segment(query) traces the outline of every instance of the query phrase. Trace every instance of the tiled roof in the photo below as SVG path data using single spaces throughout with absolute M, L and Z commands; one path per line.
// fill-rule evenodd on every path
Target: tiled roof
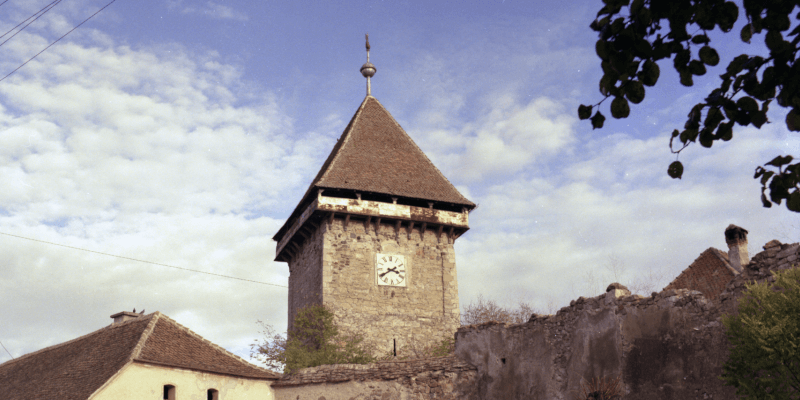
M 664 289 L 687 289 L 700 291 L 709 299 L 717 299 L 724 289 L 727 284 L 737 273 L 729 263 L 727 254 L 715 248 L 709 248 L 699 255 L 700 256 Z
M 86 400 L 116 373 L 130 362 L 141 362 L 260 379 L 279 379 L 280 374 L 253 366 L 244 360 L 209 342 L 193 332 L 160 313 L 156 312 L 124 323 L 111 325 L 76 339 L 31 353 L 0 365 L 0 385 L 3 398 L 12 399 L 41 399 Z
M 476 205 L 464 197 L 433 164 L 383 106 L 373 96 L 367 96 L 358 109 L 312 183 L 306 197 L 317 188 L 348 189 L 364 192 L 370 192 L 402 197 L 451 203 L 465 206 L 471 210 Z

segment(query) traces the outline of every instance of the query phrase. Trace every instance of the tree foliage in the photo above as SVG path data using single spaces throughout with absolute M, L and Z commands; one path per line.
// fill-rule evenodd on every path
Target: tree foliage
M 731 346 L 729 360 L 724 364 L 722 379 L 728 384 L 735 387 L 738 395 L 746 399 L 800 399 L 800 317 L 800 268 L 795 267 L 784 271 L 774 271 L 775 283 L 771 284 L 766 282 L 748 285 L 743 297 L 739 301 L 738 314 L 724 316 L 722 320 Z
M 262 323 L 265 328 L 266 339 L 260 343 L 256 342 L 251 348 L 251 356 L 265 363 L 268 367 L 279 370 L 282 366 L 285 373 L 292 373 L 303 368 L 331 364 L 363 364 L 375 362 L 376 358 L 372 356 L 372 350 L 364 344 L 362 335 L 348 335 L 340 333 L 333 320 L 333 313 L 320 304 L 304 308 L 297 313 L 292 329 L 288 333 L 288 338 L 275 334 L 271 327 Z
M 740 7 L 734 2 L 721 0 L 604 0 L 604 4 L 589 27 L 600 34 L 595 46 L 604 73 L 598 85 L 603 99 L 595 105 L 580 105 L 578 111 L 579 119 L 590 119 L 593 128 L 602 128 L 606 117 L 599 111 L 600 104 L 611 96 L 610 112 L 613 118 L 626 118 L 630 112 L 630 103 L 638 104 L 645 98 L 646 88 L 656 85 L 661 74 L 658 61 L 670 58 L 683 86 L 692 87 L 694 77 L 706 74 L 708 68 L 718 65 L 721 59 L 708 34 L 716 28 L 725 33 L 730 33 L 740 15 Z M 789 110 L 784 122 L 789 131 L 800 132 L 800 65 L 797 60 L 800 38 L 800 24 L 792 23 L 792 14 L 800 4 L 800 0 L 742 0 L 747 23 L 739 33 L 740 39 L 747 44 L 762 34 L 769 53 L 768 57 L 744 54 L 732 57 L 722 75 L 719 86 L 713 89 L 703 101 L 692 107 L 682 130 L 673 130 L 669 145 L 676 154 L 697 141 L 704 147 L 711 147 L 715 142 L 732 140 L 735 125 L 760 127 L 769 122 L 767 116 L 769 106 L 775 104 Z M 793 163 L 792 155 L 780 156 L 756 168 L 755 177 L 762 183 L 762 203 L 766 207 L 786 201 L 788 210 L 800 212 L 800 163 Z M 681 161 L 675 161 L 668 167 L 668 175 L 680 179 L 684 170 Z M 800 20 L 800 11 L 793 19 Z
M 536 313 L 535 309 L 527 303 L 520 302 L 517 308 L 510 308 L 501 306 L 493 300 L 485 300 L 480 294 L 477 301 L 469 304 L 461 312 L 461 321 L 462 325 L 471 325 L 484 323 L 492 321 L 513 324 L 519 324 L 528 322 L 532 314 Z

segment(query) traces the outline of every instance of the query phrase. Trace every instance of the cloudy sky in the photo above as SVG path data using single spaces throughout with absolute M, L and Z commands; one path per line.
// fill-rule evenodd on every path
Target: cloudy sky
M 605 129 L 592 131 L 589 122 L 577 120 L 577 105 L 598 102 L 599 61 L 594 54 L 595 34 L 588 28 L 600 2 L 491 0 L 448 2 L 338 2 L 225 0 L 119 0 L 0 84 L 0 342 L 15 357 L 89 333 L 110 323 L 109 314 L 132 309 L 161 312 L 244 358 L 259 335 L 258 319 L 286 330 L 288 265 L 274 262 L 275 243 L 271 239 L 294 208 L 366 93 L 359 69 L 365 60 L 364 34 L 369 32 L 374 65 L 373 93 L 451 181 L 479 207 L 470 214 L 471 229 L 456 244 L 461 307 L 482 296 L 510 306 L 523 300 L 545 312 L 565 306 L 571 298 L 598 294 L 611 281 L 661 289 L 709 246 L 727 250 L 722 232 L 731 222 L 749 230 L 751 251 L 758 251 L 769 239 L 798 242 L 800 219 L 783 207 L 761 208 L 754 168 L 780 154 L 797 154 L 800 143 L 784 126 L 785 111 L 774 107 L 766 127 L 734 131 L 735 140 L 706 150 L 694 145 L 680 155 L 686 169 L 682 181 L 667 177 L 669 132 L 682 126 L 689 106 L 702 99 L 723 69 L 716 67 L 689 92 L 681 87 L 668 62 L 662 65 L 662 78 L 627 120 L 607 120 Z M 110 0 L 65 0 L 0 47 L 1 78 L 102 7 Z M 9 0 L 0 7 L 0 34 L 7 31 L 51 2 L 47 0 Z M 759 51 L 733 42 L 721 45 L 720 53 Z M 236 277 L 240 280 L 193 272 L 186 269 Z M 11 355 L 0 348 L 0 363 Z

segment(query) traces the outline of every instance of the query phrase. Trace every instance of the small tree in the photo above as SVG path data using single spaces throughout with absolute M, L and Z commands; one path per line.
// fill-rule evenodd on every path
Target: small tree
M 262 343 L 257 342 L 251 346 L 251 356 L 263 362 L 271 368 L 278 368 L 283 367 L 284 372 L 291 373 L 303 368 L 331 364 L 363 364 L 375 362 L 376 358 L 371 355 L 371 349 L 364 345 L 362 336 L 341 334 L 333 319 L 333 313 L 321 305 L 313 305 L 302 309 L 296 315 L 293 328 L 288 334 L 288 339 L 280 335 L 275 335 L 271 327 L 262 323 L 265 328 L 267 339 Z
M 722 378 L 727 384 L 735 387 L 738 395 L 745 399 L 800 399 L 800 269 L 795 267 L 785 271 L 774 271 L 775 283 L 771 284 L 766 282 L 747 285 L 744 295 L 739 302 L 738 314 L 723 316 L 722 320 L 731 346 L 729 360 L 724 364 Z
M 471 325 L 484 323 L 492 321 L 514 324 L 519 324 L 527 322 L 536 311 L 530 304 L 524 302 L 520 302 L 517 308 L 509 308 L 501 306 L 493 300 L 486 300 L 480 294 L 476 302 L 468 304 L 461 312 L 461 321 L 462 325 Z

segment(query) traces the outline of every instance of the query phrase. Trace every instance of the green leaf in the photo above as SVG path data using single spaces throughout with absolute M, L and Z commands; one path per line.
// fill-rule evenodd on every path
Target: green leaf
M 588 106 L 584 105 L 581 104 L 578 109 L 578 115 L 580 120 L 582 120 L 589 119 L 591 116 L 592 106 Z
M 753 32 L 753 28 L 752 24 L 747 23 L 742 29 L 740 33 L 740 37 L 742 41 L 749 44 L 752 37 Z
M 732 134 L 733 120 L 725 123 L 720 124 L 717 130 L 717 137 L 724 141 L 728 141 L 732 139 Z
M 734 58 L 729 64 L 726 69 L 726 72 L 732 76 L 736 75 L 742 71 L 744 64 L 751 58 L 747 55 L 743 54 Z
M 752 124 L 758 128 L 760 128 L 764 124 L 768 122 L 766 112 L 760 111 L 756 111 L 758 112 L 755 112 L 750 115 L 751 121 Z
M 699 51 L 699 57 L 702 62 L 707 65 L 714 66 L 718 65 L 720 59 L 718 54 L 716 50 L 708 46 L 703 46 Z
M 597 41 L 595 47 L 596 53 L 601 60 L 605 60 L 608 58 L 609 52 L 609 45 L 607 41 L 602 39 Z
M 788 129 L 795 132 L 800 131 L 800 113 L 796 107 L 787 114 L 786 119 L 786 124 Z
M 627 100 L 623 97 L 619 96 L 620 97 L 615 97 L 611 104 L 611 111 L 612 117 L 618 119 L 627 118 L 630 113 L 630 108 Z
M 714 107 L 709 109 L 706 118 L 704 122 L 705 127 L 714 130 L 717 126 L 724 118 L 723 114 L 718 107 Z
M 680 133 L 680 139 L 682 143 L 686 143 L 690 141 L 694 142 L 696 139 L 699 133 L 697 129 L 686 129 Z
M 787 208 L 791 211 L 798 212 L 800 212 L 800 191 L 795 190 L 789 197 L 787 200 L 787 205 L 786 203 Z
M 772 204 L 771 203 L 767 198 L 766 194 L 762 193 L 761 199 L 763 207 L 767 208 L 771 208 Z
M 745 96 L 738 99 L 736 103 L 739 108 L 745 112 L 750 113 L 757 112 L 759 108 L 757 103 L 752 97 Z
M 653 86 L 657 83 L 660 73 L 660 69 L 657 63 L 651 60 L 646 60 L 643 65 L 642 70 L 639 76 L 642 83 L 647 86 Z
M 708 148 L 712 147 L 714 139 L 714 137 L 711 131 L 712 130 L 707 127 L 700 131 L 699 137 L 699 141 L 701 145 L 702 146 Z
M 794 158 L 790 155 L 786 155 L 788 156 L 778 156 L 769 162 L 764 165 L 771 165 L 779 168 L 784 165 L 789 164 L 793 159 Z
M 710 42 L 710 39 L 704 34 L 699 34 L 701 35 L 696 35 L 692 37 L 691 42 L 695 44 L 705 44 Z
M 700 76 L 704 75 L 707 71 L 705 65 L 700 61 L 696 60 L 692 60 L 689 64 L 688 69 L 691 73 L 691 74 Z
M 718 16 L 717 23 L 723 32 L 728 32 L 733 28 L 734 24 L 738 18 L 738 12 L 739 14 L 738 6 L 734 3 L 729 1 L 725 2 L 719 15 Z
M 605 120 L 605 118 L 598 110 L 592 118 L 591 117 L 591 122 L 594 130 L 595 129 L 602 128 Z
M 669 176 L 674 179 L 681 179 L 683 171 L 683 167 L 682 163 L 678 161 L 673 161 L 669 166 L 667 171 Z
M 645 97 L 645 89 L 641 82 L 637 81 L 629 81 L 625 87 L 625 91 L 626 97 L 631 103 L 638 104 L 642 102 Z
M 685 86 L 689 87 L 693 86 L 693 78 L 691 73 L 687 70 L 680 72 L 680 83 Z

